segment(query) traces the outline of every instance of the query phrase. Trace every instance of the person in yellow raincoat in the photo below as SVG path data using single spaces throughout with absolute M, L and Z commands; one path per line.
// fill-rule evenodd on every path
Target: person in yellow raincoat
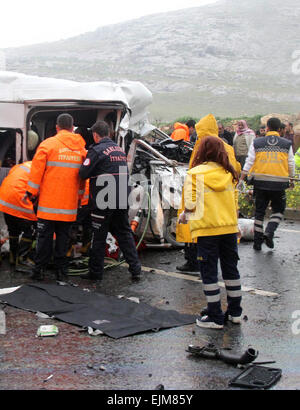
M 184 273 L 199 273 L 200 271 L 197 256 L 197 245 L 193 242 L 189 227 L 189 225 L 181 224 L 177 223 L 176 232 L 176 238 L 177 242 L 185 243 L 184 253 L 185 255 L 186 263 L 181 266 L 177 266 L 177 270 Z M 219 131 L 217 122 L 213 114 L 209 114 L 201 119 L 196 125 L 197 140 L 192 153 L 189 165 L 189 169 L 191 169 L 195 155 L 198 151 L 201 142 L 204 137 L 209 136 L 219 137 Z M 239 176 L 241 171 L 241 164 L 236 160 L 233 147 L 223 141 L 227 153 L 231 164 Z M 182 202 L 181 207 L 178 211 L 178 218 L 184 209 L 184 189 L 182 195 Z M 238 191 L 236 191 L 236 195 L 238 195 Z

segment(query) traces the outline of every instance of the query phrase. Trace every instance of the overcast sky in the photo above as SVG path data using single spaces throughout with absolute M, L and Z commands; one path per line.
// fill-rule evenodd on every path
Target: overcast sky
M 101 26 L 113 24 L 151 14 L 215 3 L 218 0 L 104 0 L 83 0 L 79 1 L 63 0 L 1 0 L 1 6 L 0 39 L 0 48 L 15 47 L 32 44 L 63 39 L 87 32 L 92 31 Z

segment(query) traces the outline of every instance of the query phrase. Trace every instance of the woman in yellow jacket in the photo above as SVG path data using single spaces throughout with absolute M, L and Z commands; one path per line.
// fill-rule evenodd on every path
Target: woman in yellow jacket
M 239 258 L 237 244 L 238 222 L 238 212 L 236 190 L 238 175 L 231 164 L 222 140 L 216 137 L 206 137 L 201 142 L 193 160 L 192 168 L 188 173 L 185 183 L 185 208 L 179 219 L 179 223 L 188 224 L 193 240 L 197 240 L 198 259 L 200 263 L 200 272 L 202 277 L 204 291 L 207 301 L 207 308 L 205 313 L 197 322 L 198 326 L 207 328 L 222 329 L 225 321 L 225 316 L 221 308 L 220 289 L 218 283 L 218 260 L 220 259 L 222 274 L 226 287 L 228 307 L 226 314 L 227 318 L 234 323 L 241 323 L 241 286 L 239 272 L 237 266 Z
M 185 273 L 199 272 L 197 260 L 197 250 L 195 245 L 192 240 L 190 230 L 188 225 L 183 225 L 177 224 L 176 231 L 176 240 L 185 244 L 184 250 L 186 262 L 184 265 L 176 267 L 178 271 Z M 219 131 L 217 122 L 213 114 L 209 114 L 201 119 L 196 125 L 197 141 L 194 147 L 190 161 L 189 168 L 191 169 L 195 156 L 203 139 L 208 136 L 213 136 L 219 138 Z M 220 138 L 229 157 L 229 161 L 239 175 L 241 171 L 241 167 L 238 161 L 236 160 L 233 147 L 226 143 Z M 178 212 L 178 217 L 184 209 L 183 204 L 181 208 Z M 184 203 L 184 191 L 183 189 L 182 198 L 182 204 Z M 238 195 L 237 190 L 235 195 Z

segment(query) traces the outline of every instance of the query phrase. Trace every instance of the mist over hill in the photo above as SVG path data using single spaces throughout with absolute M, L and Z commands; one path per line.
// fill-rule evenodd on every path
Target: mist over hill
M 231 116 L 265 114 L 271 112 L 293 113 L 300 111 L 300 74 L 292 70 L 296 62 L 295 51 L 300 50 L 300 0 L 223 0 L 211 5 L 152 15 L 123 23 L 102 27 L 93 32 L 86 33 L 71 39 L 6 50 L 7 69 L 29 74 L 85 81 L 103 80 L 114 81 L 125 79 L 142 81 L 154 94 L 154 102 L 151 108 L 151 117 L 155 120 L 170 120 L 182 116 L 199 117 L 211 112 L 219 116 Z

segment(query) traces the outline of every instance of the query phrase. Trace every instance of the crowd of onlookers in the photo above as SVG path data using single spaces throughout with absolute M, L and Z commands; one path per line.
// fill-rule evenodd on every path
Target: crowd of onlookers
M 241 164 L 243 166 L 247 157 L 249 149 L 254 139 L 258 137 L 262 137 L 266 135 L 266 126 L 262 125 L 255 131 L 250 128 L 245 120 L 239 120 L 230 125 L 224 126 L 222 122 L 218 122 L 219 136 L 222 140 L 234 148 L 236 158 Z M 195 144 L 197 137 L 195 128 L 196 124 L 196 121 L 191 119 L 185 123 L 176 122 L 173 127 L 173 131 L 171 137 L 174 141 L 183 140 Z M 294 130 L 293 123 L 289 122 L 285 123 L 281 122 L 280 136 L 287 139 L 292 142 L 295 156 L 300 148 L 300 129 L 296 134 Z

